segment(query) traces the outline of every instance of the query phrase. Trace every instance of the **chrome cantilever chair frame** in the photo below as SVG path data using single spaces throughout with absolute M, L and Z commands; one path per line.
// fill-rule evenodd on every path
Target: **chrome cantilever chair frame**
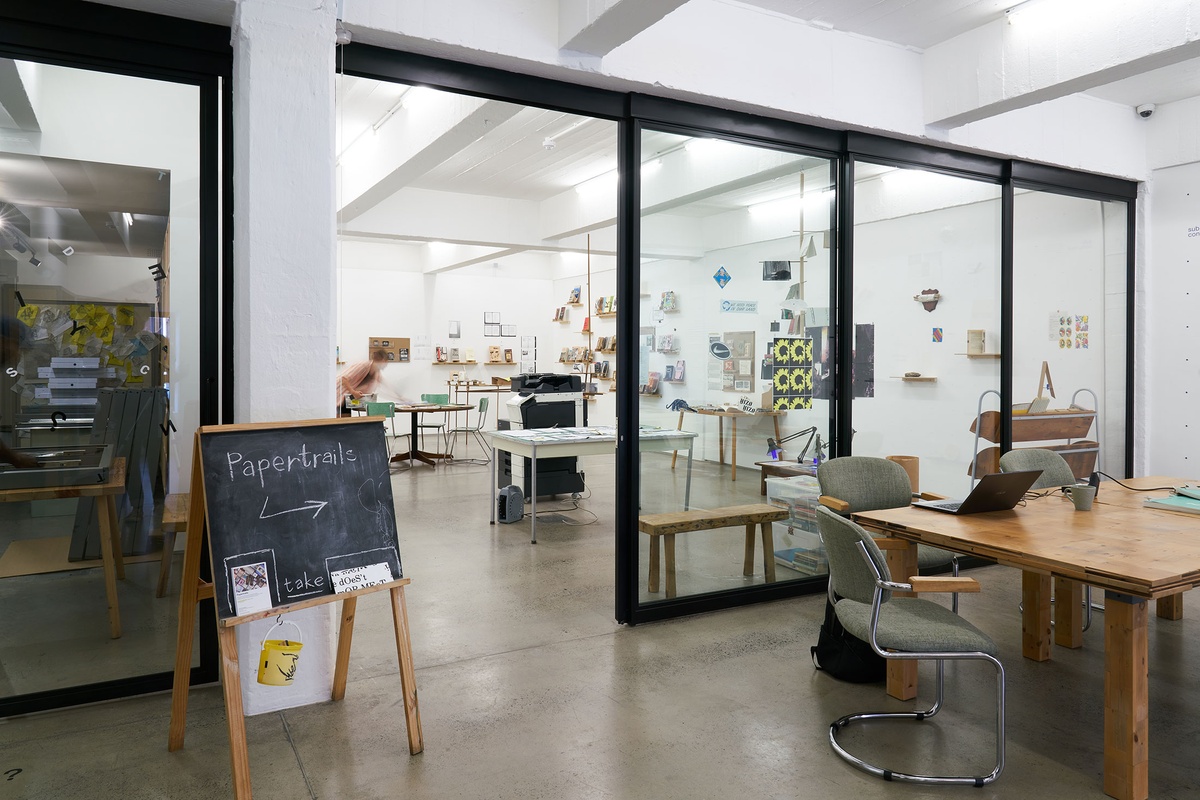
M 887 580 L 861 540 L 855 546 L 874 578 L 868 641 L 873 650 L 885 659 L 932 660 L 936 661 L 936 695 L 932 706 L 923 711 L 858 713 L 842 716 L 830 724 L 829 741 L 836 754 L 854 767 L 885 780 L 934 785 L 968 785 L 980 787 L 994 782 L 1002 773 L 1005 761 L 1005 678 L 1003 664 L 991 654 L 981 651 L 888 651 L 880 646 L 877 635 L 885 592 L 914 590 L 912 584 Z M 896 720 L 922 722 L 932 718 L 942 710 L 945 698 L 945 665 L 946 660 L 979 660 L 988 662 L 996 671 L 996 698 L 997 704 L 995 766 L 988 774 L 943 776 L 903 772 L 875 765 L 849 752 L 838 740 L 838 734 L 852 724 L 869 721 Z M 832 603 L 835 599 L 833 572 L 827 592 Z M 837 516 L 825 509 L 818 509 L 818 515 L 822 512 Z M 901 598 L 899 602 L 913 602 Z

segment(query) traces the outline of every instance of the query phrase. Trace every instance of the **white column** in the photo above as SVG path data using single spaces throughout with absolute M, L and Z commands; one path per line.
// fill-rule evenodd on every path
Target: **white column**
M 336 9 L 334 0 L 238 0 L 233 25 L 234 202 L 235 412 L 238 423 L 328 417 L 334 413 L 336 299 L 334 161 L 334 70 Z M 237 627 L 244 707 L 250 715 L 327 700 L 332 682 L 332 603 L 286 615 L 300 626 L 304 645 L 295 684 L 284 691 L 256 683 L 256 665 L 263 638 L 273 619 Z
M 236 390 L 235 411 L 238 422 L 329 417 L 334 409 L 336 301 L 334 159 L 334 72 L 336 8 L 334 0 L 238 0 L 233 27 L 234 65 L 234 281 Z

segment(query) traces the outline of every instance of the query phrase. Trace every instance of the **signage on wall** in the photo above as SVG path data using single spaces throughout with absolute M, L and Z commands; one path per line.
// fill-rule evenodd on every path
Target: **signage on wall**
M 758 305 L 757 301 L 741 300 L 721 300 L 721 313 L 739 313 L 758 314 Z
M 731 358 L 732 353 L 730 347 L 722 341 L 714 341 L 710 343 L 709 350 L 710 354 L 715 358 L 723 361 Z
M 722 290 L 730 282 L 731 277 L 723 265 L 718 268 L 718 270 L 714 273 L 713 278 Z

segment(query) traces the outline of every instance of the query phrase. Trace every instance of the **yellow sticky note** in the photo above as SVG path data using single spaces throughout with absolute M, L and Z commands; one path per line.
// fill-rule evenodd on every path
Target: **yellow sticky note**
M 29 326 L 33 325 L 39 310 L 37 305 L 27 304 L 19 309 L 17 313 L 17 318 L 23 323 Z
M 115 324 L 129 327 L 134 324 L 134 311 L 132 306 L 126 305 L 120 305 L 116 307 Z

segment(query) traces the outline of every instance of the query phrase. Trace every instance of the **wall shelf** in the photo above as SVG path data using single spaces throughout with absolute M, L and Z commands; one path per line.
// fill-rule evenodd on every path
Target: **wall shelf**
M 980 359 L 978 358 L 988 359 L 986 358 L 997 359 L 1001 358 L 1001 353 L 955 353 L 955 355 L 964 355 L 969 358 Z
M 936 382 L 938 377 L 932 376 L 920 375 L 922 376 L 892 376 L 906 382 Z

